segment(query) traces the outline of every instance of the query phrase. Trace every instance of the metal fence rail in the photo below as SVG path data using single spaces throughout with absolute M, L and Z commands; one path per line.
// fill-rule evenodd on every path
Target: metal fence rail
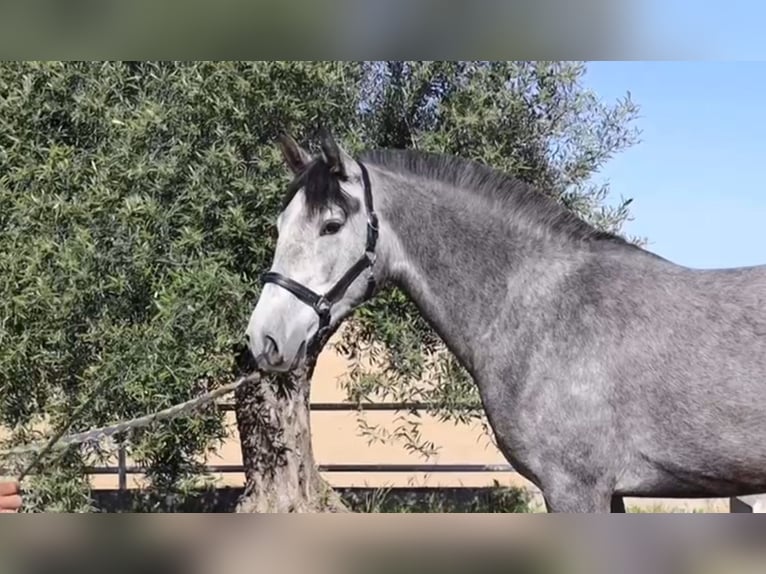
M 398 473 L 407 472 L 439 473 L 460 472 L 474 473 L 485 472 L 516 472 L 510 464 L 367 464 L 341 463 L 339 464 L 323 464 L 317 465 L 319 471 L 332 473 L 339 472 L 353 473 L 384 472 Z M 310 404 L 310 409 L 315 412 L 364 411 L 400 411 L 427 410 L 439 406 L 433 403 L 423 402 L 389 402 L 358 404 L 346 402 L 319 402 Z M 87 467 L 86 472 L 91 475 L 118 475 L 118 490 L 123 491 L 127 490 L 127 475 L 144 474 L 146 469 L 140 466 L 128 465 L 125 447 L 121 443 L 118 449 L 118 465 Z M 242 465 L 205 465 L 206 470 L 211 473 L 226 474 L 236 473 L 242 474 L 246 471 Z M 218 403 L 218 407 L 225 412 L 233 412 L 235 407 L 233 403 Z M 482 408 L 466 405 L 467 409 Z
M 316 466 L 320 472 L 412 472 L 436 473 L 459 472 L 516 472 L 511 465 L 503 464 L 356 464 L 320 464 Z M 127 479 L 128 475 L 145 473 L 145 468 L 138 466 L 128 466 L 124 464 L 124 451 L 121 447 L 120 465 L 114 466 L 101 466 L 87 467 L 86 473 L 92 475 L 118 475 L 118 490 L 127 490 Z M 243 474 L 245 470 L 242 465 L 205 465 L 207 472 L 224 474 L 233 473 Z
M 438 403 L 424 402 L 394 402 L 364 403 L 360 404 L 345 402 L 317 402 L 310 405 L 311 411 L 355 411 L 359 410 L 368 411 L 386 411 L 409 410 L 426 410 L 438 407 Z M 226 412 L 234 411 L 234 403 L 222 403 L 216 405 L 222 410 Z M 465 410 L 481 410 L 481 405 L 465 405 Z

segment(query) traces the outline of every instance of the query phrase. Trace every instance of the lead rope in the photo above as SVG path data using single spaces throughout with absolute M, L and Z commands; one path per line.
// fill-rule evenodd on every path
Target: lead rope
M 17 477 L 17 480 L 20 484 L 27 475 L 42 459 L 54 446 L 59 439 L 60 439 L 73 423 L 90 403 L 101 391 L 105 390 L 107 383 L 111 381 L 105 378 L 96 388 L 84 402 L 79 405 L 69 417 L 64 426 L 56 432 L 40 450 L 30 463 L 24 468 Z
M 65 433 L 85 408 L 105 387 L 106 381 L 102 382 L 91 394 L 68 418 L 67 422 L 45 443 L 41 445 L 28 445 L 0 451 L 0 457 L 16 456 L 25 454 L 36 453 L 33 459 L 20 473 L 17 477 L 19 483 L 40 463 L 44 456 L 53 450 L 100 439 L 131 430 L 148 426 L 157 421 L 176 417 L 195 410 L 205 404 L 217 398 L 230 393 L 246 383 L 261 381 L 262 375 L 256 371 L 233 382 L 195 398 L 144 416 L 117 422 L 111 425 L 74 434 L 64 437 Z

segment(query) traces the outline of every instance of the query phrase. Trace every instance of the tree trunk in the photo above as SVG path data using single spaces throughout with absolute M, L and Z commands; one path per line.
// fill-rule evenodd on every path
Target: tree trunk
M 245 490 L 235 511 L 245 513 L 332 512 L 348 511 L 340 498 L 319 474 L 314 461 L 311 438 L 310 415 L 310 383 L 316 362 L 314 358 L 305 371 L 277 377 L 263 377 L 260 381 L 243 385 L 235 393 L 235 408 L 246 480 Z

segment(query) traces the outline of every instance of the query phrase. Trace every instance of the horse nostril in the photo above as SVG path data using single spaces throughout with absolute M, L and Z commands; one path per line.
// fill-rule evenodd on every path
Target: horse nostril
M 264 354 L 268 356 L 278 356 L 278 352 L 279 350 L 276 342 L 274 338 L 268 335 L 265 335 L 264 340 Z
M 249 346 L 250 343 L 250 337 L 248 333 L 245 333 L 244 337 L 246 342 L 247 342 Z

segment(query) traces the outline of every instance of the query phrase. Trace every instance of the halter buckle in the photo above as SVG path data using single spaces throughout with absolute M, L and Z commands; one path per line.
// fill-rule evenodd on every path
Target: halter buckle
M 319 315 L 323 315 L 329 313 L 331 307 L 331 303 L 323 296 L 316 301 L 315 308 Z
M 367 223 L 368 225 L 373 231 L 378 232 L 379 230 L 379 221 L 376 212 L 372 211 L 368 214 Z

